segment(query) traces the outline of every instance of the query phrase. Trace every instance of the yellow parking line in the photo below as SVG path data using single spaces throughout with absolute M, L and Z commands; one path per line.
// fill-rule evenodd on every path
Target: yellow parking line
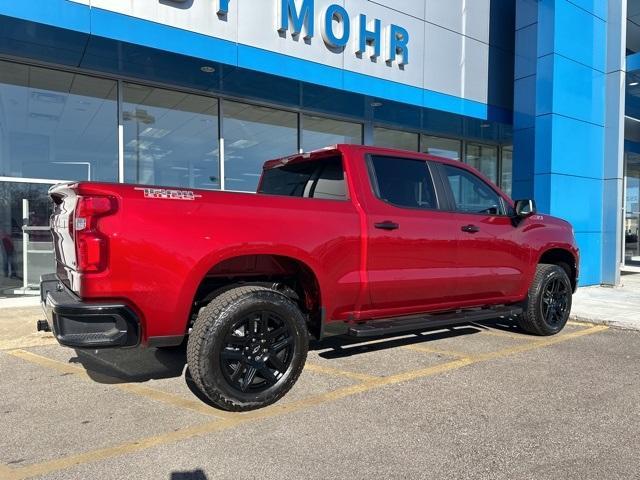
M 37 365 L 55 370 L 64 373 L 72 374 L 86 380 L 95 381 L 102 383 L 112 384 L 119 389 L 142 396 L 149 399 L 176 407 L 194 411 L 201 414 L 222 418 L 226 416 L 224 412 L 211 407 L 196 399 L 189 399 L 170 393 L 133 383 L 122 383 L 122 379 L 91 371 L 90 373 L 83 368 L 71 365 L 36 354 L 25 350 L 18 349 L 5 352 L 5 353 Z
M 409 350 L 426 353 L 430 353 L 445 356 L 457 358 L 464 358 L 469 357 L 467 353 L 457 351 L 445 350 L 440 349 L 431 347 L 421 344 L 413 344 L 409 345 L 406 345 L 400 348 Z
M 604 325 L 591 326 L 593 327 L 583 329 L 566 334 L 548 337 L 542 340 L 537 340 L 516 346 L 493 352 L 478 354 L 471 357 L 475 361 L 484 361 L 491 360 L 541 348 L 557 344 L 565 341 L 600 332 L 608 329 L 608 327 Z
M 379 378 L 345 387 L 290 403 L 277 404 L 260 410 L 239 414 L 231 414 L 223 419 L 142 439 L 45 462 L 13 469 L 5 477 L 4 473 L 0 478 L 11 480 L 21 480 L 70 468 L 74 466 L 108 459 L 162 445 L 169 444 L 233 427 L 242 424 L 298 411 L 328 402 L 337 400 L 382 387 L 427 377 L 462 368 L 466 366 L 541 348 L 607 330 L 607 326 L 595 326 L 586 329 L 485 354 L 476 355 L 417 370 Z
M 314 364 L 306 362 L 304 369 L 311 372 L 347 378 L 360 381 L 369 381 L 374 380 L 381 377 L 349 371 L 338 369 L 331 367 Z
M 584 321 L 572 320 L 570 320 L 566 323 L 569 325 L 576 326 L 591 327 L 597 324 L 593 323 L 592 323 Z
M 16 471 L 8 466 L 5 465 L 0 463 L 0 479 L 11 479 Z

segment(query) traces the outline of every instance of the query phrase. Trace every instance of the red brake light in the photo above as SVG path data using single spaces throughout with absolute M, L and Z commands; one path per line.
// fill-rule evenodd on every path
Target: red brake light
M 75 210 L 71 218 L 70 229 L 74 230 L 76 251 L 77 271 L 84 273 L 98 273 L 106 268 L 107 259 L 108 239 L 98 230 L 98 219 L 115 212 L 117 203 L 114 197 L 84 196 L 79 196 Z

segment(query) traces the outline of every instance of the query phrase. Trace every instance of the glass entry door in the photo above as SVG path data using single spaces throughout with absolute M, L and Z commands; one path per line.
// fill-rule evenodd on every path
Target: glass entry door
M 11 182 L 0 182 L 0 261 L 2 265 L 2 271 L 0 275 L 0 296 L 24 293 L 37 289 L 40 275 L 55 272 L 55 265 L 51 234 L 48 226 L 52 208 L 47 192 L 50 185 L 42 184 Z
M 640 204 L 639 200 L 640 188 L 640 155 L 632 153 L 626 153 L 625 158 L 625 207 L 624 230 L 625 265 L 634 266 L 640 266 Z

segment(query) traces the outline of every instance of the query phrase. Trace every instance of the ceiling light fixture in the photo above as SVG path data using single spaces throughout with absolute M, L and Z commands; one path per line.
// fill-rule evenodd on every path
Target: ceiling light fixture
M 374 101 L 370 103 L 371 107 L 376 108 L 383 106 L 383 103 L 378 101 Z
M 206 73 L 213 73 L 215 72 L 215 68 L 211 66 L 203 66 L 199 69 L 203 72 Z
M 634 81 L 630 83 L 629 82 L 629 86 L 636 86 L 640 84 L 640 82 L 636 81 Z

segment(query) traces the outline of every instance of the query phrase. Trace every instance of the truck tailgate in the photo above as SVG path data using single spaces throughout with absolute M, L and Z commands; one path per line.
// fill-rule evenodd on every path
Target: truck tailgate
M 74 213 L 77 204 L 78 198 L 72 184 L 61 184 L 53 187 L 50 191 L 50 195 L 54 203 L 54 211 L 51 218 L 51 228 L 56 260 L 56 269 L 59 277 L 69 288 L 69 270 L 75 270 L 77 263 L 74 235 L 73 233 Z

